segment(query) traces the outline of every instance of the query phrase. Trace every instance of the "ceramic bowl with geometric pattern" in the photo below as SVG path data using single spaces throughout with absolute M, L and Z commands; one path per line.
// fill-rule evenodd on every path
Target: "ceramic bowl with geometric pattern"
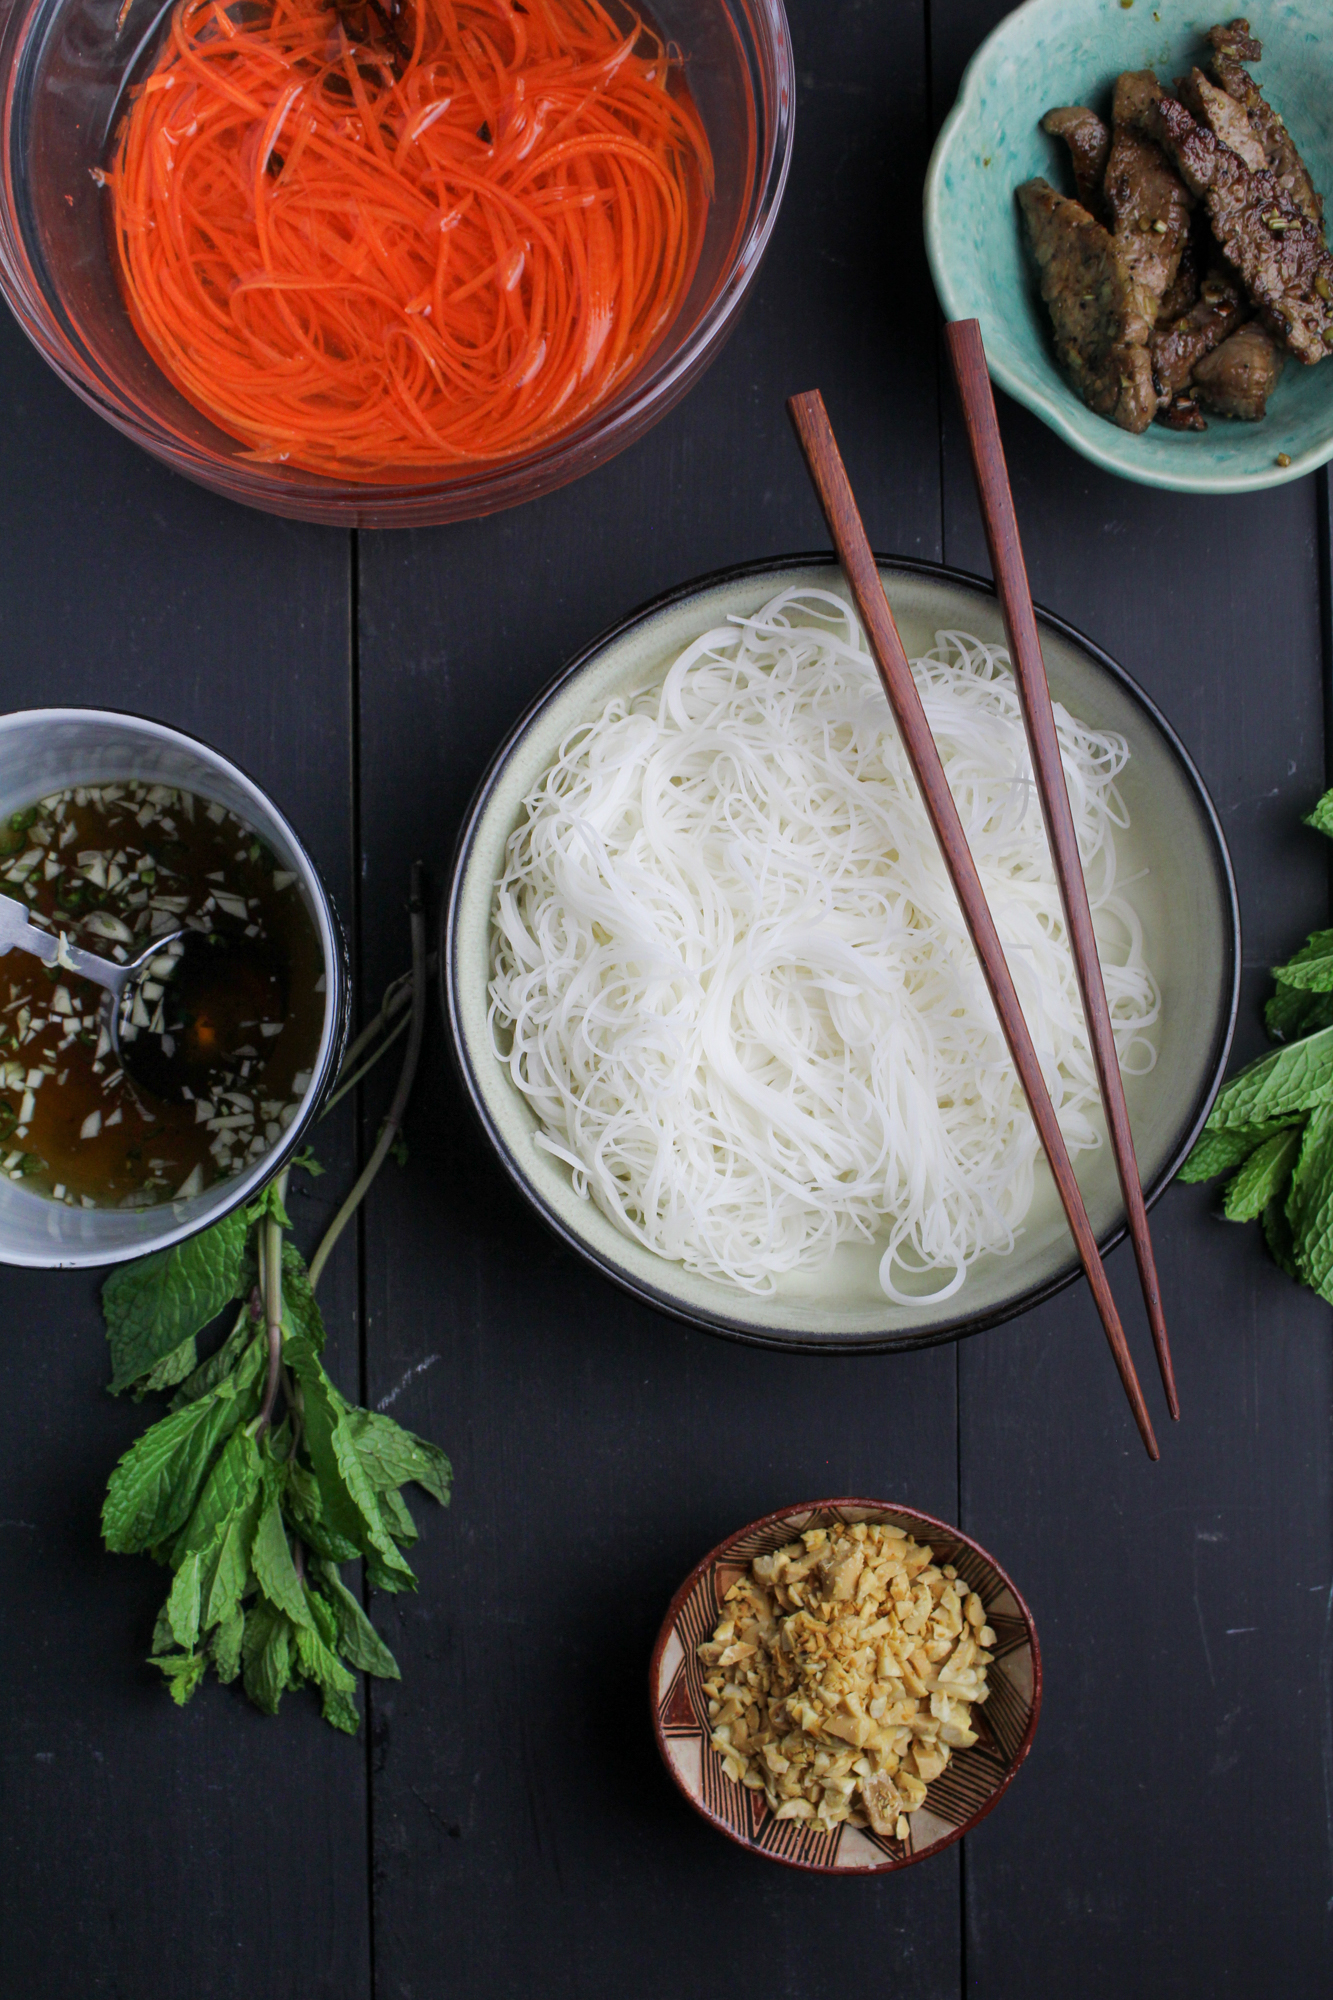
M 1042 1702 L 1042 1668 L 1033 1616 L 1006 1572 L 984 1550 L 956 1528 L 908 1507 L 865 1499 L 834 1499 L 790 1507 L 753 1522 L 712 1550 L 689 1574 L 671 1602 L 651 1657 L 650 1692 L 656 1740 L 667 1769 L 690 1804 L 716 1829 L 756 1854 L 808 1871 L 848 1874 L 888 1873 L 936 1853 L 961 1837 L 990 1812 L 1011 1784 L 1032 1743 Z M 980 1597 L 996 1639 L 994 1664 L 987 1671 L 989 1699 L 973 1706 L 971 1726 L 979 1738 L 973 1749 L 955 1751 L 919 1809 L 908 1816 L 906 1841 L 884 1838 L 845 1822 L 826 1834 L 808 1831 L 796 1820 L 777 1821 L 763 1795 L 730 1781 L 710 1740 L 699 1648 L 712 1636 L 727 1592 L 753 1561 L 798 1538 L 804 1531 L 859 1522 L 897 1527 L 931 1549 L 935 1562 L 951 1564 Z

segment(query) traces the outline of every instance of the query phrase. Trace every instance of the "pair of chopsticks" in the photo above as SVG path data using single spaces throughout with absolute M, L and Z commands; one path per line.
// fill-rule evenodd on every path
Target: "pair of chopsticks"
M 975 948 L 1141 1436 L 1151 1458 L 1160 1457 L 1153 1429 L 1091 1225 L 1000 941 L 852 492 L 822 398 L 817 390 L 790 398 L 788 410 Z M 1008 639 L 1046 831 L 1055 866 L 1096 1068 L 1167 1402 L 1173 1419 L 1179 1408 L 1147 1217 L 1044 665 L 979 326 L 975 320 L 949 323 L 946 338 L 966 424 L 991 560 Z

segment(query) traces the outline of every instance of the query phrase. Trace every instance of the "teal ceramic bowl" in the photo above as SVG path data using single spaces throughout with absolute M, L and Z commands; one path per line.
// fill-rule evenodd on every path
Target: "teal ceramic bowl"
M 925 232 L 932 273 L 945 316 L 980 320 L 993 381 L 1047 422 L 1075 451 L 1113 472 L 1147 485 L 1187 492 L 1233 493 L 1269 487 L 1302 476 L 1333 457 L 1333 360 L 1306 368 L 1290 357 L 1264 420 L 1255 425 L 1213 417 L 1205 434 L 1174 433 L 1157 424 L 1135 437 L 1089 411 L 1061 376 L 1054 358 L 1047 316 L 1023 242 L 1013 190 L 1035 174 L 1072 193 L 1064 148 L 1041 132 L 1038 121 L 1051 106 L 1083 102 L 1105 112 L 1114 78 L 1124 69 L 1153 68 L 1168 86 L 1205 52 L 1201 36 L 1212 22 L 1234 17 L 1227 0 L 1134 0 L 1027 0 L 984 41 L 965 72 L 960 95 L 934 147 L 925 189 Z M 1333 11 L 1328 0 L 1251 0 L 1247 16 L 1265 51 L 1254 76 L 1290 128 L 1316 183 L 1333 207 Z

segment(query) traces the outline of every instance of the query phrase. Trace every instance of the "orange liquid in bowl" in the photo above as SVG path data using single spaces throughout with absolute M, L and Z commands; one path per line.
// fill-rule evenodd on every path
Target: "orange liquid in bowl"
M 712 158 L 677 59 L 638 15 L 614 15 L 595 0 L 289 0 L 179 0 L 153 68 L 135 91 L 106 167 L 120 280 L 139 336 L 172 383 L 258 462 L 286 463 L 340 479 L 432 479 L 454 466 L 518 456 L 577 426 L 641 369 L 675 317 L 697 263 L 711 188 Z

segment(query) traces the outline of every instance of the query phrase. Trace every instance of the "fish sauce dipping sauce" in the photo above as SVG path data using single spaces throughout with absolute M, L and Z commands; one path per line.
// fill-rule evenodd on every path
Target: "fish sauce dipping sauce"
M 243 445 L 249 458 L 351 480 L 400 482 L 525 453 L 580 425 L 642 369 L 674 321 L 697 266 L 714 175 L 708 139 L 688 93 L 689 65 L 640 10 L 596 0 L 351 0 L 177 0 L 146 73 L 133 84 L 100 176 L 107 191 L 119 278 L 134 325 L 152 358 L 191 403 Z
M 347 1017 L 346 951 L 332 906 L 309 855 L 282 813 L 242 771 L 207 746 L 162 724 L 110 711 L 55 709 L 0 716 L 0 893 L 22 905 L 30 925 L 113 964 L 148 964 L 127 990 L 113 1038 L 110 995 L 58 961 L 52 968 L 15 946 L 0 961 L 0 1261 L 40 1266 L 105 1264 L 168 1246 L 212 1222 L 254 1193 L 298 1148 L 341 1060 Z
M 0 1172 L 68 1205 L 144 1207 L 199 1194 L 269 1152 L 297 1114 L 317 1050 L 323 1009 L 320 943 L 293 871 L 280 868 L 259 835 L 224 806 L 167 784 L 131 781 L 61 789 L 10 815 L 0 826 L 0 893 L 27 903 L 29 923 L 121 964 L 139 960 L 156 936 L 164 945 L 131 989 L 114 1025 L 110 995 L 59 961 L 50 966 L 14 947 L 0 965 Z

